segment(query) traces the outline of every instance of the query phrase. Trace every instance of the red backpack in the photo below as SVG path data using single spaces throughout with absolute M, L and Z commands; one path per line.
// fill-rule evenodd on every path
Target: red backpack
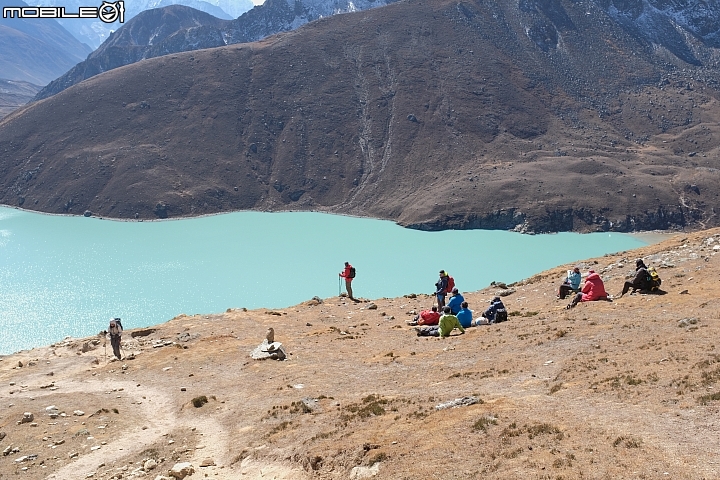
M 452 291 L 455 286 L 455 282 L 453 277 L 448 275 L 448 281 L 446 291 L 446 293 L 452 293 Z

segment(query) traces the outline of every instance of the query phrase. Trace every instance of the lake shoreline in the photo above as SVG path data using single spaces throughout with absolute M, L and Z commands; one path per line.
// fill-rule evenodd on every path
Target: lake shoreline
M 457 231 L 507 231 L 529 236 L 542 235 L 551 235 L 561 233 L 575 233 L 584 235 L 596 233 L 612 233 L 632 235 L 641 238 L 648 238 L 653 239 L 650 243 L 657 243 L 663 240 L 663 235 L 671 236 L 676 234 L 693 233 L 704 230 L 700 228 L 684 227 L 684 229 L 622 231 L 612 230 L 596 230 L 592 231 L 578 230 L 563 230 L 547 232 L 520 231 L 512 229 L 492 228 L 488 229 L 478 228 L 459 229 L 449 228 L 436 230 L 432 229 L 424 229 L 406 225 L 392 219 L 369 216 L 355 215 L 348 213 L 342 213 L 329 210 L 294 210 L 290 209 L 264 210 L 255 209 L 227 211 L 195 215 L 166 218 L 144 219 L 125 218 L 91 215 L 87 217 L 83 214 L 63 213 L 54 213 L 28 209 L 13 205 L 0 204 L 0 206 L 24 212 L 61 217 L 68 217 L 89 218 L 114 222 L 143 223 L 156 223 L 213 217 L 245 212 L 268 213 L 319 213 L 351 218 L 387 221 L 408 230 L 432 232 Z

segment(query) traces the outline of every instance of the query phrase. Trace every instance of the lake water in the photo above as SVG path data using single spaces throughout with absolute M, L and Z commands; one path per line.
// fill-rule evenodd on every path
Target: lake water
M 367 298 L 393 297 L 411 293 L 432 293 L 440 268 L 450 272 L 462 292 L 484 288 L 492 281 L 514 282 L 559 264 L 646 245 L 643 241 L 629 235 L 603 233 L 584 235 L 567 233 L 531 236 L 505 231 L 459 231 L 427 232 L 405 229 L 391 222 L 316 213 L 272 213 L 242 212 L 198 218 L 157 222 L 123 222 L 81 217 L 53 216 L 0 207 L 0 355 L 52 343 L 67 337 L 90 336 L 107 327 L 109 317 L 121 317 L 126 329 L 163 323 L 179 314 L 216 313 L 231 308 L 284 308 L 318 296 L 323 298 L 338 295 L 338 274 L 347 260 L 358 269 L 353 286 L 355 295 Z

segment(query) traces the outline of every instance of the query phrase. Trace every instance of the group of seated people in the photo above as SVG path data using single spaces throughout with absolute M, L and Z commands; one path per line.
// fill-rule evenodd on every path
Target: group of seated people
M 416 326 L 417 336 L 432 336 L 447 337 L 456 328 L 462 333 L 469 327 L 492 324 L 507 320 L 507 310 L 499 297 L 494 297 L 488 309 L 484 311 L 479 319 L 473 321 L 473 311 L 469 309 L 468 304 L 457 288 L 453 288 L 451 297 L 446 306 L 442 307 L 442 314 L 438 311 L 438 307 L 434 306 L 429 310 L 424 310 L 417 314 L 412 321 L 406 322 L 410 325 Z
M 581 290 L 580 285 L 581 277 L 579 268 L 575 267 L 572 271 L 569 270 L 565 279 L 559 288 L 557 296 L 559 299 L 563 299 L 572 292 L 576 294 L 570 303 L 565 307 L 568 309 L 574 308 L 578 303 L 599 300 L 613 301 L 607 293 L 603 282 L 598 273 L 590 269 Z M 636 274 L 632 281 L 625 281 L 622 292 L 618 294 L 615 298 L 620 298 L 631 290 L 631 295 L 637 291 L 646 292 L 658 291 L 661 281 L 654 269 L 648 269 L 642 259 L 636 259 Z
M 468 304 L 457 288 L 453 288 L 451 297 L 446 306 L 442 307 L 442 314 L 438 311 L 438 307 L 434 306 L 429 310 L 423 310 L 407 323 L 416 327 L 418 336 L 431 336 L 448 337 L 456 327 L 462 335 L 467 327 L 499 323 L 508 319 L 507 311 L 500 297 L 496 296 L 490 302 L 490 307 L 481 314 L 481 318 L 473 322 L 473 311 L 468 308 Z M 604 283 L 599 274 L 590 269 L 581 289 L 581 275 L 579 267 L 568 270 L 565 278 L 558 291 L 557 298 L 562 300 L 572 293 L 576 294 L 566 309 L 574 308 L 578 303 L 599 300 L 605 300 L 612 301 L 605 289 Z M 633 295 L 636 291 L 645 291 L 649 292 L 657 290 L 661 282 L 655 271 L 647 267 L 642 259 L 637 259 L 636 264 L 636 274 L 633 280 L 624 282 L 623 291 L 615 297 L 620 298 L 631 290 Z

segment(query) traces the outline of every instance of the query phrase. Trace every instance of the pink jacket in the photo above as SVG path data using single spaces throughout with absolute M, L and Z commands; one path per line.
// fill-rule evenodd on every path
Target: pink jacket
M 586 279 L 582 291 L 582 302 L 593 301 L 607 298 L 607 293 L 604 287 L 604 283 L 598 274 L 591 270 L 591 272 Z

